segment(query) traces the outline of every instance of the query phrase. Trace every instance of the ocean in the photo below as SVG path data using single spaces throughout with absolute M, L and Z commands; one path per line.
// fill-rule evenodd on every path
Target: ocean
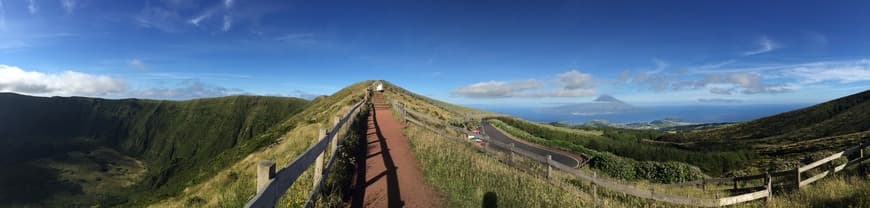
M 618 123 L 627 123 L 646 122 L 668 118 L 677 119 L 687 122 L 700 123 L 738 122 L 751 120 L 780 113 L 798 109 L 810 106 L 812 104 L 745 104 L 743 105 L 679 105 L 657 106 L 637 106 L 639 109 L 635 111 L 609 114 L 589 115 L 558 114 L 541 111 L 541 108 L 525 107 L 472 106 L 472 107 L 499 113 L 506 114 L 537 122 L 565 122 L 578 124 L 600 119 Z

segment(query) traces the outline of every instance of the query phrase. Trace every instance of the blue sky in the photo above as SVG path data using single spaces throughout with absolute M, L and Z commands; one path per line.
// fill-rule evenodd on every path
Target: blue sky
M 240 94 L 250 94 L 307 97 L 332 93 L 348 84 L 369 79 L 384 79 L 424 95 L 459 104 L 539 105 L 592 101 L 597 95 L 610 94 L 627 102 L 642 104 L 707 104 L 814 103 L 870 89 L 870 13 L 865 11 L 870 4 L 858 1 L 805 2 L 799 1 L 777 2 L 734 1 L 722 2 L 672 1 L 657 2 L 617 1 L 584 2 L 568 1 L 310 1 L 196 1 L 0 0 L 0 90 L 42 96 L 89 96 L 113 98 L 132 97 L 167 99 L 185 99 Z

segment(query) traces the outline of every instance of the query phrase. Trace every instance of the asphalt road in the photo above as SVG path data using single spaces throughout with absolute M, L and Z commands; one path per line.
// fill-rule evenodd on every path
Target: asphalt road
M 483 132 L 492 140 L 499 142 L 508 144 L 515 143 L 515 148 L 522 149 L 529 152 L 543 156 L 552 155 L 552 159 L 555 161 L 570 167 L 575 167 L 579 165 L 579 161 L 576 159 L 564 153 L 556 151 L 541 148 L 523 143 L 515 140 L 503 134 L 494 127 L 485 122 L 482 123 L 483 128 Z M 501 151 L 508 151 L 506 150 L 494 145 L 490 146 L 497 149 Z

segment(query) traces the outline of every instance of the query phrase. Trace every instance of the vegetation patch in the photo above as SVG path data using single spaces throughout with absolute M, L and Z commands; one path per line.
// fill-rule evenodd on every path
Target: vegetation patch
M 523 125 L 520 121 L 508 118 L 500 118 L 496 119 L 489 119 L 488 122 L 494 126 L 520 138 L 539 144 L 586 155 L 590 158 L 589 165 L 594 168 L 612 177 L 630 180 L 643 179 L 661 183 L 673 183 L 700 179 L 705 176 L 700 170 L 682 162 L 666 161 L 662 162 L 658 161 L 639 161 L 629 158 L 621 157 L 606 151 L 602 151 L 586 147 L 583 142 L 584 137 L 592 147 L 603 147 L 596 144 L 602 144 L 597 140 L 610 140 L 609 138 L 603 137 L 588 138 L 589 135 L 572 134 L 567 132 L 557 132 L 549 131 L 544 128 L 537 128 L 533 125 L 524 125 L 528 128 L 534 129 L 541 132 L 548 132 L 543 135 L 550 135 L 552 139 L 546 139 L 537 136 L 508 124 L 501 120 L 507 120 L 514 124 Z M 638 144 L 634 146 L 642 146 L 645 144 Z M 622 144 L 617 142 L 611 142 L 614 144 Z M 649 154 L 654 154 L 654 152 L 649 152 Z

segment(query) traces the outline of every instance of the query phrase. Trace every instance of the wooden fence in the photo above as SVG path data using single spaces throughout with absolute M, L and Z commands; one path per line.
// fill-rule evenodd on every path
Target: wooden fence
M 534 161 L 547 165 L 547 177 L 551 176 L 554 170 L 565 172 L 577 178 L 607 189 L 614 192 L 652 200 L 684 205 L 710 207 L 726 206 L 765 198 L 769 201 L 772 197 L 773 187 L 795 187 L 799 188 L 819 180 L 831 174 L 842 170 L 846 167 L 857 164 L 867 159 L 863 151 L 870 143 L 864 143 L 803 166 L 796 167 L 795 169 L 757 175 L 726 178 L 719 178 L 705 179 L 675 184 L 669 184 L 665 186 L 677 186 L 700 185 L 734 182 L 734 190 L 750 191 L 752 192 L 719 198 L 697 198 L 657 192 L 653 189 L 641 189 L 628 185 L 623 184 L 616 180 L 604 177 L 599 177 L 594 173 L 588 173 L 552 160 L 550 155 L 540 155 L 520 149 L 514 148 L 514 145 L 488 140 L 482 151 L 488 154 L 492 145 L 508 151 L 510 155 L 508 165 L 519 167 L 513 161 L 516 154 Z M 404 108 L 404 104 L 393 101 L 393 107 L 404 120 L 446 137 L 458 138 L 462 135 L 452 135 L 438 128 L 443 127 L 455 130 L 463 134 L 474 134 L 465 129 L 449 125 L 448 123 L 410 109 Z M 812 169 L 820 167 L 825 164 L 830 164 L 828 170 L 807 178 L 802 177 L 802 173 Z M 737 182 L 762 179 L 762 186 L 739 188 Z M 841 157 L 848 157 L 853 155 L 857 156 L 842 165 L 834 166 L 832 162 Z M 773 184 L 774 177 L 791 177 L 791 184 Z
M 348 126 L 355 122 L 363 104 L 369 100 L 369 91 L 367 91 L 364 98 L 353 106 L 350 111 L 341 117 L 336 116 L 333 121 L 333 126 L 330 130 L 325 129 L 321 129 L 318 137 L 320 139 L 313 145 L 287 165 L 276 173 L 274 162 L 266 160 L 259 162 L 256 169 L 257 173 L 257 195 L 244 206 L 257 208 L 266 207 L 274 207 L 276 202 L 282 197 L 293 184 L 304 172 L 309 167 L 313 164 L 315 172 L 311 194 L 304 207 L 311 207 L 319 194 L 324 182 L 334 163 L 336 158 L 336 154 L 343 144 L 344 139 L 338 139 L 337 135 L 342 131 L 343 127 Z M 325 166 L 323 159 L 327 147 L 330 147 L 330 155 Z M 350 128 L 343 128 L 346 130 Z

